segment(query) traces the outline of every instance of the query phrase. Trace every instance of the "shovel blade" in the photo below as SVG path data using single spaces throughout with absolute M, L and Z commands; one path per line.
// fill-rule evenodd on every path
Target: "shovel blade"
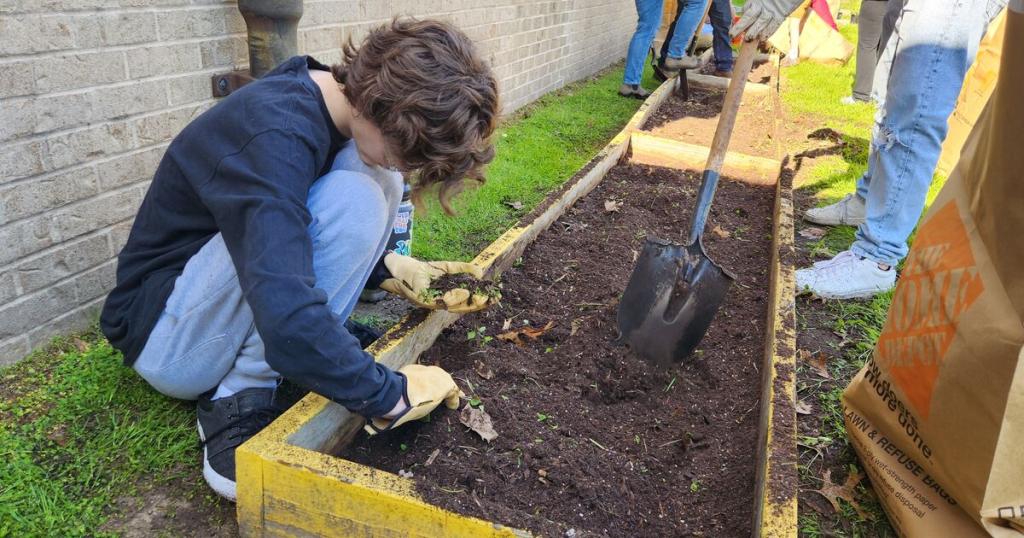
M 682 245 L 648 236 L 620 302 L 617 315 L 620 340 L 644 358 L 666 368 L 679 363 L 691 354 L 706 333 L 725 297 L 734 277 L 711 260 L 704 251 L 699 238 L 691 245 Z

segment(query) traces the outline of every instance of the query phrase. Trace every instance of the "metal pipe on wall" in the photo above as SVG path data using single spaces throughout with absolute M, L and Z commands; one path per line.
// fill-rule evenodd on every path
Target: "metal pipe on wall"
M 280 63 L 298 53 L 297 38 L 298 23 L 303 13 L 303 0 L 238 0 L 238 7 L 247 25 L 250 66 L 250 72 L 253 77 L 259 78 Z
M 247 37 L 250 71 L 235 71 L 213 75 L 212 89 L 214 97 L 224 97 L 251 81 L 262 76 L 287 59 L 298 54 L 297 33 L 298 23 L 303 13 L 303 0 L 238 0 L 238 7 L 247 25 Z

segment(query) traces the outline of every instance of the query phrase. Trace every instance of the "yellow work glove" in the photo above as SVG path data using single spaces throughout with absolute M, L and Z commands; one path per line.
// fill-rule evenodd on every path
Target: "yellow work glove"
M 439 367 L 414 364 L 401 367 L 398 372 L 404 374 L 406 381 L 406 391 L 403 397 L 407 405 L 405 411 L 400 411 L 396 417 L 390 419 L 381 417 L 370 419 L 364 428 L 371 435 L 394 428 L 407 422 L 425 417 L 443 402 L 450 410 L 459 408 L 461 392 L 449 373 Z
M 484 275 L 480 268 L 470 263 L 445 261 L 426 262 L 391 252 L 384 258 L 384 262 L 392 277 L 381 282 L 380 288 L 394 294 L 402 296 L 417 306 L 434 310 L 442 309 L 461 314 L 482 310 L 499 298 L 473 292 L 463 288 L 449 290 L 439 297 L 441 302 L 424 298 L 424 291 L 430 288 L 433 281 L 441 276 L 466 273 L 479 280 Z

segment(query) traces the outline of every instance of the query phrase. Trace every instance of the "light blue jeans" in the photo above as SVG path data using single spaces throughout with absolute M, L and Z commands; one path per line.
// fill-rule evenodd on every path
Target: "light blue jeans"
M 645 62 L 652 43 L 661 22 L 663 0 L 635 0 L 636 9 L 638 14 L 638 23 L 627 50 L 624 84 L 635 85 L 640 84 Z
M 677 15 L 668 32 L 668 40 L 663 48 L 664 56 L 678 59 L 684 57 L 687 49 L 699 25 L 703 24 L 703 19 L 710 0 L 679 0 Z
M 866 200 L 866 220 L 858 229 L 851 250 L 855 254 L 883 264 L 896 265 L 908 252 L 907 240 L 919 220 L 943 142 L 948 130 L 947 119 L 954 109 L 965 75 L 973 60 L 988 23 L 1005 4 L 1007 0 L 947 0 L 938 4 L 933 0 L 905 0 L 902 12 L 878 65 L 874 85 L 874 94 L 879 103 L 870 149 L 868 170 L 857 183 L 857 194 Z
M 187 263 L 182 274 L 176 279 L 174 289 L 142 352 L 133 367 L 146 381 L 163 394 L 176 398 L 192 400 L 215 387 L 222 396 L 255 387 L 275 387 L 281 377 L 266 363 L 263 342 L 253 322 L 253 314 L 242 294 L 235 268 L 221 235 L 216 233 Z M 326 292 L 330 309 L 343 321 L 348 318 L 369 275 L 385 248 L 402 194 L 401 174 L 365 166 L 359 158 L 352 141 L 334 159 L 331 171 L 314 182 L 308 194 L 307 204 L 313 219 L 308 229 L 313 241 L 313 267 L 317 286 Z

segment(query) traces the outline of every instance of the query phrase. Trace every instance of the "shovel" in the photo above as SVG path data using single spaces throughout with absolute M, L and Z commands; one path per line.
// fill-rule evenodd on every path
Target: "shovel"
M 647 238 L 620 301 L 618 312 L 619 342 L 623 341 L 642 357 L 661 366 L 669 367 L 688 357 L 701 341 L 722 303 L 735 277 L 718 265 L 707 255 L 702 244 L 702 237 L 744 88 L 756 51 L 757 43 L 744 42 L 735 65 L 710 150 L 694 212 L 687 244 L 683 245 L 651 236 Z

